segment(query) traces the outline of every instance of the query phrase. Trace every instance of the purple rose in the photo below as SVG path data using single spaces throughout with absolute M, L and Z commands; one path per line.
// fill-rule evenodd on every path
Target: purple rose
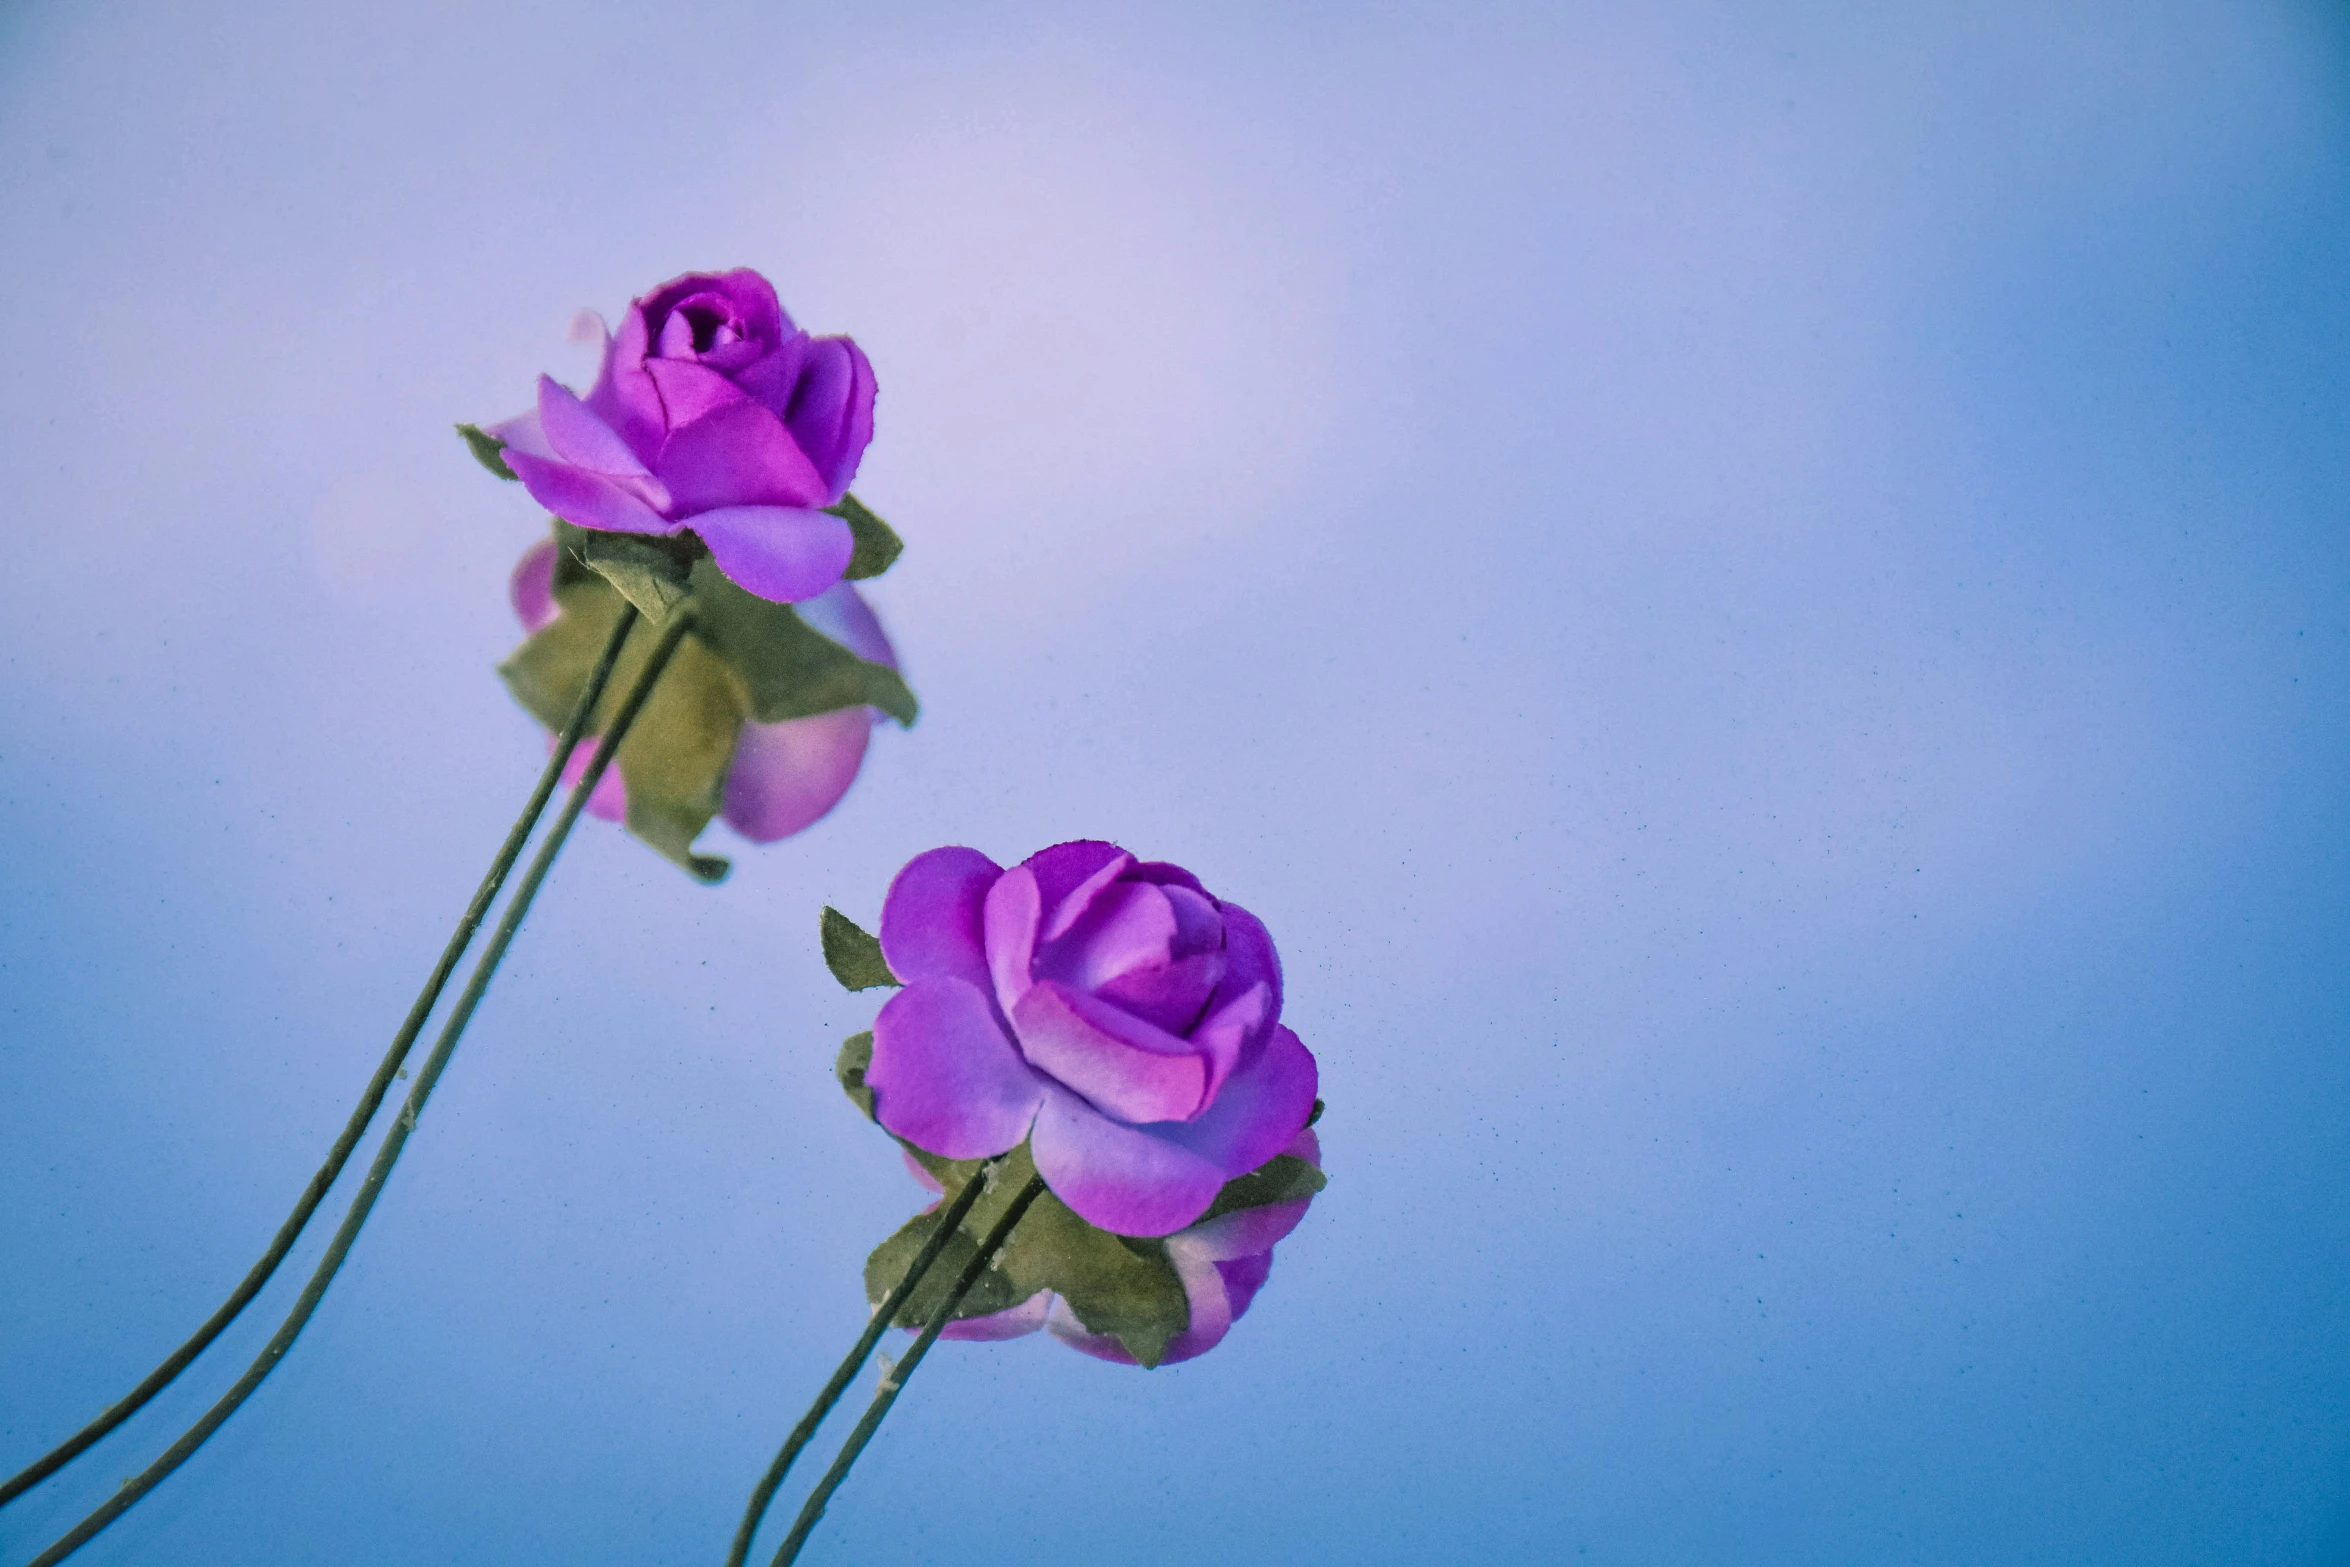
M 767 844 L 798 832 L 820 819 L 845 795 L 860 767 L 873 728 L 883 715 L 863 706 L 774 723 L 744 722 L 726 771 L 721 818 L 750 841 Z M 797 605 L 796 613 L 813 628 L 867 660 L 896 669 L 895 654 L 874 613 L 850 584 L 838 581 L 822 593 Z M 561 613 L 552 586 L 557 545 L 543 538 L 526 553 L 510 579 L 511 601 L 526 630 L 536 633 Z M 608 768 L 586 805 L 589 813 L 610 821 L 625 821 L 628 797 L 619 767 Z M 592 744 L 576 747 L 566 767 L 565 784 L 577 784 L 593 756 Z
M 1213 899 L 1190 873 L 1167 863 L 1140 862 L 1113 844 L 1082 840 L 1045 849 L 1007 872 L 971 848 L 945 847 L 917 856 L 891 883 L 879 933 L 884 956 L 904 986 L 879 1012 L 866 1079 L 880 1124 L 913 1145 L 954 1160 L 996 1155 L 1028 1139 L 1037 1172 L 1068 1207 L 1094 1226 L 1127 1236 L 1166 1236 L 1198 1220 L 1226 1181 L 1259 1168 L 1305 1129 L 1318 1087 L 1314 1057 L 1279 1020 L 1281 985 L 1276 949 L 1261 922 L 1237 905 Z
M 1215 1348 L 1247 1309 L 1269 1276 L 1273 1247 L 1300 1223 L 1312 1199 L 1298 1198 L 1229 1213 L 1171 1234 L 1165 1241 L 1168 1257 L 1185 1289 L 1189 1313 L 1188 1327 L 1167 1341 L 1160 1366 L 1188 1360 Z M 1005 1310 L 948 1324 L 940 1337 L 968 1341 L 1001 1341 L 1043 1330 L 1084 1353 L 1125 1365 L 1141 1364 L 1114 1335 L 1092 1333 L 1060 1297 L 1049 1289 Z M 1302 1131 L 1283 1151 L 1320 1168 L 1318 1139 L 1311 1129 Z M 909 1157 L 907 1164 L 924 1184 L 939 1190 L 938 1181 Z
M 757 271 L 741 270 L 676 278 L 633 303 L 615 336 L 605 333 L 598 380 L 584 400 L 542 374 L 536 409 L 489 428 L 506 446 L 501 456 L 537 500 L 565 521 L 589 529 L 665 535 L 692 529 L 733 582 L 769 600 L 799 603 L 839 582 L 854 550 L 849 525 L 821 509 L 841 500 L 871 439 L 876 386 L 868 360 L 848 337 L 813 338 L 790 322 L 770 284 Z

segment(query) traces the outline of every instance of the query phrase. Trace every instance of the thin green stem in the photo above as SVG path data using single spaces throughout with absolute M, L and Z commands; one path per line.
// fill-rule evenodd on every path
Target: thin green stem
M 852 1348 L 796 1426 L 752 1494 L 728 1556 L 725 1567 L 743 1567 L 761 1520 L 790 1467 L 857 1374 L 882 1336 L 938 1258 L 1000 1166 L 1000 1161 L 992 1161 L 969 1179 L 940 1216 L 937 1225 L 895 1286 L 891 1289 Z
M 319 1303 L 357 1237 L 464 1030 L 570 832 L 695 615 L 689 601 L 672 608 L 655 648 L 507 907 L 416 1079 L 400 1114 L 394 1120 L 343 1221 L 289 1316 L 236 1384 L 149 1468 L 125 1482 L 109 1500 L 34 1560 L 28 1567 L 53 1567 L 110 1524 L 181 1465 L 241 1406 L 290 1348 Z
M 0 1485 L 0 1506 L 37 1485 L 141 1409 L 197 1357 L 257 1295 L 283 1261 L 342 1170 L 373 1117 L 559 783 L 561 773 L 596 707 L 637 614 L 632 605 L 623 611 L 523 811 L 513 825 L 347 1123 L 268 1248 L 224 1303 L 180 1346 L 130 1392 L 57 1447 Z
M 873 1401 L 804 1505 L 789 1534 L 773 1559 L 772 1567 L 785 1567 L 795 1561 L 834 1493 L 896 1399 L 899 1391 L 953 1316 L 955 1310 L 991 1264 L 1026 1211 L 1046 1189 L 1042 1176 L 1032 1176 L 994 1225 L 944 1301 L 904 1357 L 885 1374 Z

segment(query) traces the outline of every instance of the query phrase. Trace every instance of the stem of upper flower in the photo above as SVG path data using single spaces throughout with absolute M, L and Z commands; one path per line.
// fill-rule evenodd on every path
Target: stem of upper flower
M 95 1536 L 179 1467 L 240 1407 L 287 1352 L 315 1310 L 364 1224 L 430 1095 L 559 852 L 695 616 L 690 599 L 673 607 L 664 621 L 660 638 L 508 905 L 390 1129 L 323 1258 L 284 1323 L 236 1384 L 149 1468 L 125 1482 L 108 1501 L 35 1559 L 28 1567 L 53 1567 Z
M 804 1505 L 789 1534 L 773 1559 L 772 1567 L 785 1567 L 795 1561 L 834 1493 L 896 1399 L 899 1391 L 953 1316 L 957 1307 L 993 1261 L 1026 1211 L 1046 1189 L 1042 1176 L 1032 1176 L 993 1226 L 943 1302 L 909 1350 L 886 1374 L 871 1404 Z
M 280 1265 L 337 1178 L 372 1119 L 560 781 L 562 772 L 591 717 L 637 616 L 628 606 L 619 618 L 523 810 L 514 823 L 348 1121 L 269 1246 L 225 1302 L 190 1337 L 125 1396 L 68 1439 L 0 1485 L 0 1506 L 40 1483 L 138 1411 L 187 1367 L 252 1301 Z
M 743 1567 L 760 1523 L 789 1468 L 857 1374 L 887 1328 L 895 1322 L 903 1305 L 922 1281 L 990 1181 L 1000 1159 L 975 1172 L 941 1214 L 937 1224 L 896 1285 L 892 1287 L 851 1350 L 793 1430 L 753 1492 L 727 1558 L 726 1567 Z

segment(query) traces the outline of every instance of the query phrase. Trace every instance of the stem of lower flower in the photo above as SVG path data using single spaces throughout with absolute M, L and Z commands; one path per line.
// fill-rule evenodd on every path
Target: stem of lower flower
M 728 1556 L 725 1567 L 743 1567 L 758 1528 L 775 1493 L 792 1464 L 864 1364 L 878 1342 L 947 1245 L 1001 1163 L 992 1160 L 969 1179 L 940 1216 L 937 1224 L 896 1285 L 891 1289 L 852 1348 L 796 1426 L 752 1494 Z
M 691 601 L 674 606 L 664 622 L 661 636 L 544 843 L 531 863 L 451 1013 L 321 1261 L 284 1323 L 236 1384 L 149 1468 L 125 1482 L 109 1500 L 34 1560 L 28 1567 L 54 1567 L 111 1523 L 186 1461 L 248 1398 L 291 1347 L 319 1303 L 357 1237 L 464 1030 L 570 832 L 694 617 Z
M 772 1567 L 785 1567 L 795 1561 L 834 1493 L 896 1399 L 899 1391 L 953 1316 L 957 1307 L 992 1263 L 1027 1210 L 1046 1189 L 1042 1176 L 1032 1176 L 994 1225 L 940 1307 L 907 1352 L 882 1379 L 878 1392 L 835 1460 L 810 1495 L 772 1563 Z
M 267 1249 L 224 1303 L 182 1344 L 131 1391 L 64 1442 L 0 1485 L 0 1506 L 36 1486 L 137 1412 L 185 1369 L 249 1304 L 273 1275 L 336 1180 L 378 1108 L 559 783 L 563 769 L 593 714 L 637 614 L 625 606 L 524 808 L 513 825 L 347 1123 Z

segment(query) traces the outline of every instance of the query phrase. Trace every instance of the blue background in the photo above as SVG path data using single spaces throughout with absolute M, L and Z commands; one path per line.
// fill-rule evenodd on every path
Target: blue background
M 921 1198 L 828 1077 L 836 1042 L 872 1015 L 819 966 L 818 906 L 870 920 L 897 865 L 949 840 L 1010 858 L 1082 834 L 1182 861 L 1269 921 L 1290 967 L 1289 1019 L 1321 1057 L 1331 1183 L 1240 1330 L 1202 1361 L 1145 1375 L 1031 1340 L 934 1356 L 826 1519 L 811 1562 L 2306 1563 L 2350 1559 L 2350 31 L 2338 5 L 2018 4 L 1070 8 L 16 5 L 0 15 L 0 466 L 9 486 L 0 603 L 0 1469 L 26 1462 L 124 1390 L 228 1290 L 313 1169 L 538 766 L 541 741 L 490 671 L 515 640 L 503 577 L 542 519 L 472 464 L 448 425 L 520 409 L 538 370 L 586 383 L 564 323 L 688 268 L 758 265 L 812 329 L 854 332 L 879 370 L 879 435 L 856 486 L 910 544 L 875 594 L 926 706 L 832 817 L 707 890 L 597 823 L 568 850 L 352 1260 L 297 1352 L 220 1438 L 81 1558 L 95 1563 L 715 1563 L 752 1478 L 863 1317 L 859 1261 Z M 245 1325 L 100 1453 L 0 1516 L 0 1558 L 29 1559 L 209 1403 L 288 1305 L 325 1226 Z

